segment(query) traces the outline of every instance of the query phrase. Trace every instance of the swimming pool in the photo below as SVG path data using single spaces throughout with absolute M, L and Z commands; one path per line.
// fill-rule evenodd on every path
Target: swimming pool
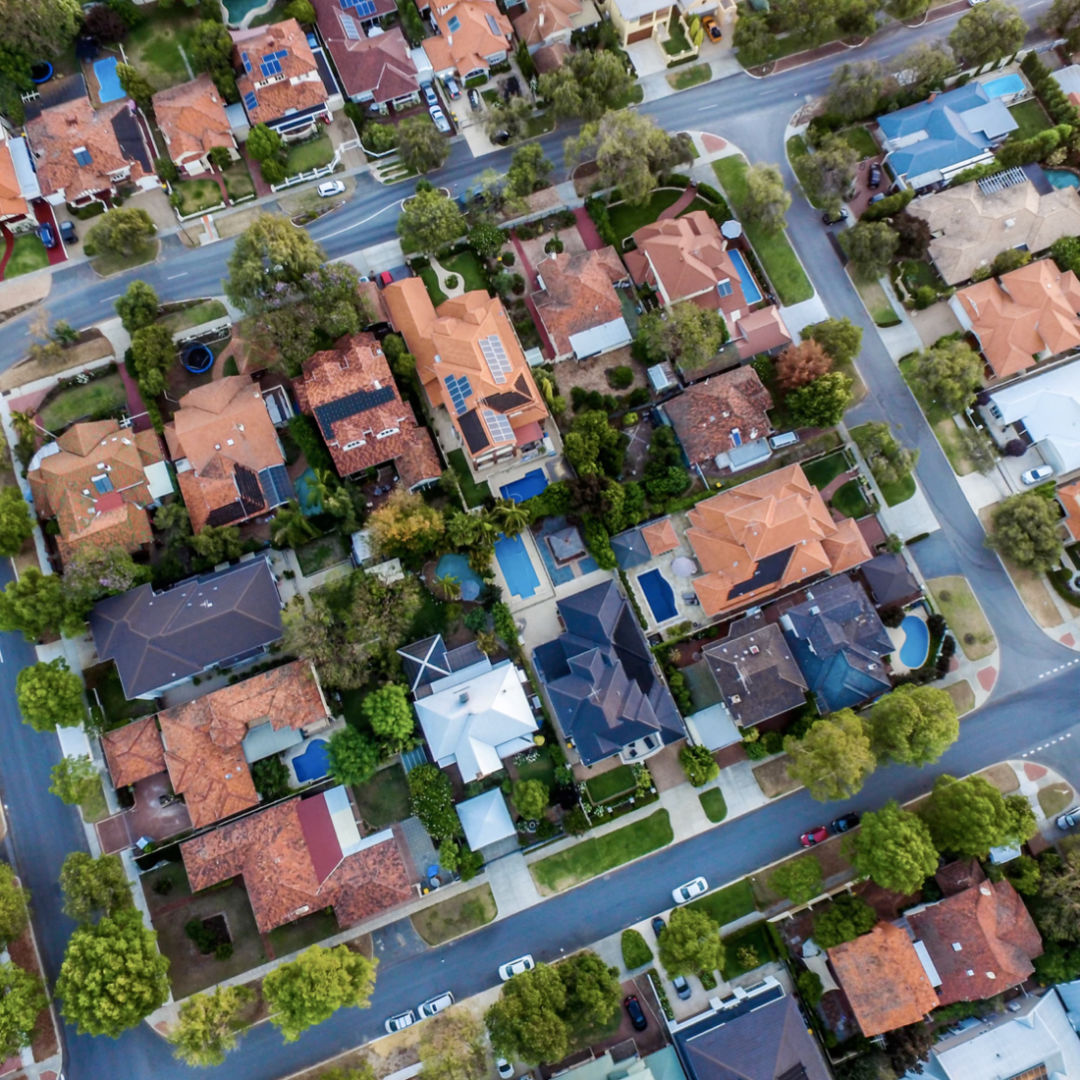
M 517 502 L 522 502 L 542 493 L 548 485 L 548 481 L 543 469 L 538 468 L 529 472 L 519 479 L 500 487 L 500 492 L 503 498 Z
M 303 753 L 298 755 L 292 759 L 292 765 L 298 780 L 304 782 L 321 778 L 327 775 L 329 764 L 328 746 L 324 739 L 312 739 Z
M 1044 168 L 1043 171 L 1049 182 L 1054 188 L 1080 188 L 1080 178 L 1073 172 L 1066 170 L 1053 170 Z
M 661 573 L 659 569 L 653 569 L 638 576 L 638 582 L 647 600 L 655 620 L 659 624 L 677 615 L 673 590 Z
M 102 104 L 122 99 L 127 96 L 121 86 L 117 73 L 117 61 L 115 57 L 109 57 L 95 61 L 93 65 L 94 74 L 97 80 L 99 88 L 99 98 Z
M 534 594 L 540 582 L 528 552 L 521 536 L 507 537 L 501 533 L 494 546 L 496 557 L 503 575 L 512 594 L 520 598 L 529 598 Z
M 436 579 L 452 578 L 459 584 L 462 600 L 475 601 L 478 597 L 483 586 L 483 581 L 470 565 L 467 557 L 458 553 L 448 553 L 441 557 L 436 568 Z
M 899 658 L 902 664 L 908 668 L 913 670 L 922 666 L 926 661 L 929 649 L 929 630 L 926 622 L 917 616 L 908 614 L 903 618 L 900 628 L 904 634 L 904 641 L 899 650 Z
M 984 82 L 982 86 L 990 98 L 995 99 L 1025 92 L 1025 83 L 1018 73 L 1012 73 Z
M 752 305 L 762 300 L 762 294 L 755 281 L 743 257 L 742 253 L 734 249 L 729 249 L 728 253 L 736 267 L 738 273 L 743 294 L 747 303 Z

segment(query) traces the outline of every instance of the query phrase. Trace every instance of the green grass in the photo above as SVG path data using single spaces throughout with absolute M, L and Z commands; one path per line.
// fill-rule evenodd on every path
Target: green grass
M 286 9 L 289 4 L 289 0 L 278 0 L 269 11 L 257 16 L 253 17 L 249 24 L 250 27 L 258 27 L 283 21 L 286 17 Z
M 334 532 L 312 540 L 295 549 L 301 572 L 305 577 L 310 576 L 348 559 L 348 547 L 343 537 L 338 533 Z
M 688 51 L 691 47 L 677 10 L 673 9 L 668 26 L 669 37 L 663 43 L 663 49 L 668 56 L 676 56 Z
M 803 470 L 808 481 L 814 486 L 820 490 L 827 486 L 834 479 L 850 467 L 844 452 L 840 450 L 804 465 Z
M 822 209 L 822 203 L 810 194 L 812 186 L 808 181 L 805 167 L 809 152 L 805 139 L 800 134 L 789 138 L 786 145 L 787 155 L 792 168 L 799 180 L 804 196 L 811 205 L 818 209 Z
M 883 483 L 875 477 L 882 495 L 889 506 L 897 505 L 906 501 L 914 495 L 916 486 L 912 473 L 907 473 L 898 481 Z M 851 436 L 865 455 L 866 430 L 864 424 L 850 431 Z
M 270 931 L 268 936 L 275 956 L 279 958 L 304 949 L 325 939 L 339 932 L 340 928 L 332 911 L 328 909 L 322 909 L 295 921 L 276 928 Z
M 639 931 L 632 929 L 622 931 L 621 940 L 621 949 L 624 966 L 629 970 L 644 966 L 652 961 L 654 954 Z
M 221 205 L 224 201 L 219 185 L 212 179 L 189 179 L 175 182 L 172 186 L 180 201 L 179 211 L 182 216 L 190 216 Z
M 708 81 L 711 77 L 711 70 L 708 64 L 697 64 L 666 76 L 668 84 L 676 91 L 685 90 Z
M 756 253 L 782 304 L 791 305 L 811 298 L 814 291 L 783 230 L 769 231 L 758 225 L 743 221 L 747 239 Z M 741 210 L 747 198 L 746 159 L 736 154 L 713 162 L 714 172 L 737 213 Z
M 624 764 L 590 779 L 586 783 L 586 788 L 590 798 L 594 803 L 599 804 L 633 791 L 636 785 L 633 769 L 628 765 Z
M 792 32 L 783 36 L 771 35 L 762 49 L 757 52 L 752 52 L 744 46 L 737 50 L 737 60 L 745 67 L 751 67 L 794 54 L 824 43 L 815 38 L 811 33 L 800 33 Z
M 479 258 L 473 251 L 466 249 L 448 257 L 440 257 L 438 262 L 449 272 L 455 274 L 460 278 L 466 291 L 478 290 L 487 292 L 489 283 L 483 264 Z
M 190 42 L 199 18 L 197 12 L 181 9 L 166 10 L 156 9 L 151 17 L 130 31 L 125 38 L 124 47 L 129 62 L 145 76 L 155 90 L 160 90 L 188 80 L 189 76 L 180 49 L 184 49 L 191 61 Z
M 940 292 L 944 289 L 945 285 L 934 267 L 928 261 L 911 259 L 902 261 L 899 265 L 901 277 L 907 290 L 912 293 L 921 286 L 929 286 Z
M 862 158 L 875 157 L 879 152 L 879 148 L 868 130 L 860 125 L 846 129 L 842 133 L 845 140 Z
M 380 829 L 409 817 L 411 812 L 408 785 L 404 770 L 400 764 L 396 763 L 378 771 L 366 784 L 353 788 L 354 799 L 363 820 L 372 827 Z
M 94 380 L 81 386 L 72 386 L 61 391 L 46 403 L 39 413 L 40 422 L 50 431 L 58 433 L 74 422 L 83 418 L 97 419 L 104 418 L 117 412 L 126 405 L 127 399 L 125 388 L 119 373 L 114 373 Z
M 420 606 L 410 626 L 407 640 L 412 641 L 422 640 L 436 634 L 446 633 L 447 628 L 447 605 L 437 600 L 430 590 L 423 588 L 420 592 Z
M 864 304 L 877 326 L 884 327 L 898 325 L 901 321 L 890 301 L 881 284 L 877 279 L 862 280 L 851 274 L 851 279 Z
M 846 483 L 836 490 L 830 501 L 830 505 L 846 517 L 853 518 L 860 518 L 870 512 L 872 507 L 864 495 L 858 478 L 856 477 Z
M 47 251 L 43 243 L 35 233 L 21 234 L 14 239 L 12 255 L 8 262 L 3 276 L 4 280 L 10 280 L 15 277 L 40 269 L 48 265 L 48 256 Z
M 603 835 L 583 841 L 566 850 L 531 864 L 530 869 L 542 893 L 549 895 L 570 888 L 595 876 L 609 871 L 671 843 L 674 836 L 667 810 L 659 810 L 648 817 Z
M 108 661 L 83 670 L 83 675 L 87 688 L 89 701 L 94 705 L 99 702 L 105 715 L 106 730 L 111 730 L 138 718 L 154 713 L 157 709 L 152 701 L 126 699 L 114 663 Z
M 551 113 L 542 112 L 526 118 L 524 139 L 534 138 L 554 130 L 556 123 L 556 119 Z
M 207 299 L 180 310 L 172 312 L 157 319 L 158 323 L 166 327 L 174 334 L 226 316 L 227 310 L 221 301 L 214 299 Z
M 445 302 L 448 298 L 439 285 L 438 277 L 434 269 L 429 265 L 418 268 L 417 272 L 423 281 L 433 305 L 437 307 Z
M 657 220 L 662 211 L 673 205 L 683 195 L 681 191 L 664 189 L 654 192 L 646 203 L 639 206 L 624 202 L 608 208 L 608 217 L 617 239 L 617 246 L 621 251 L 623 241 L 640 228 Z
M 699 794 L 699 800 L 709 821 L 715 824 L 725 820 L 727 813 L 727 808 L 722 791 L 717 786 Z
M 131 254 L 105 253 L 92 258 L 91 265 L 94 271 L 101 276 L 105 277 L 122 272 L 155 260 L 159 250 L 159 241 L 154 238 L 137 247 Z
M 765 924 L 761 922 L 737 932 L 723 939 L 724 949 L 724 960 L 722 972 L 725 980 L 730 980 L 776 958 L 776 951 Z M 740 957 L 739 952 L 744 949 L 751 949 L 756 956 L 757 964 L 744 962 L 750 957 Z
M 484 481 L 478 483 L 474 480 L 463 450 L 459 448 L 450 452 L 447 456 L 449 464 L 456 476 L 467 506 L 471 508 L 483 505 L 491 500 L 491 493 L 488 483 Z
M 966 579 L 958 574 L 930 579 L 927 584 L 936 607 L 945 618 L 958 643 L 969 660 L 978 661 L 990 655 L 996 647 L 996 640 L 991 628 Z
M 1053 126 L 1039 101 L 1031 99 L 1011 107 L 1008 111 L 1019 126 L 1017 130 L 1011 133 L 1009 137 L 1009 141 L 1020 141 L 1029 139 Z
M 756 910 L 752 887 L 748 879 L 744 878 L 691 903 L 690 907 L 703 911 L 722 927 Z
M 84 821 L 88 823 L 93 823 L 101 820 L 108 816 L 109 812 L 107 803 L 101 783 L 99 781 L 90 796 L 80 804 L 80 811 Z
M 525 762 L 515 766 L 519 778 L 523 780 L 538 780 L 545 784 L 550 791 L 555 786 L 555 767 L 549 754 L 544 748 L 540 748 L 537 760 L 532 762 Z
M 323 133 L 310 140 L 292 145 L 288 150 L 285 164 L 286 176 L 291 176 L 325 166 L 331 161 L 334 155 L 333 145 L 328 134 Z
M 482 885 L 443 902 L 424 909 L 411 916 L 414 929 L 428 945 L 435 946 L 485 925 L 494 919 L 497 909 L 489 885 Z
M 249 171 L 244 160 L 240 159 L 227 167 L 222 173 L 229 199 L 235 202 L 255 195 L 255 187 Z

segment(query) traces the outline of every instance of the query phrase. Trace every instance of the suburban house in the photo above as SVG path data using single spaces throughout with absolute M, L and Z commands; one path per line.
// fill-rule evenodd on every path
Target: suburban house
M 670 0 L 605 0 L 604 9 L 617 33 L 623 46 L 652 37 L 658 26 L 666 26 L 670 18 L 672 7 Z
M 771 395 L 752 366 L 748 365 L 717 374 L 689 386 L 680 394 L 667 400 L 660 408 L 668 418 L 691 466 L 714 466 L 719 469 L 730 468 L 732 472 L 760 463 L 771 455 L 766 436 L 773 430 L 768 414 L 773 405 Z
M 56 518 L 59 528 L 57 543 L 62 561 L 66 562 L 74 550 L 87 543 L 102 549 L 117 546 L 134 553 L 153 539 L 148 509 L 158 505 L 160 499 L 174 492 L 159 438 L 151 428 L 137 433 L 109 419 L 75 424 L 55 440 L 44 444 L 35 454 L 26 476 L 38 517 Z
M 582 360 L 631 344 L 633 337 L 624 317 L 622 304 L 615 286 L 627 281 L 628 275 L 614 248 L 609 246 L 598 250 L 550 255 L 535 267 L 540 290 L 531 299 L 554 354 L 551 359 L 560 361 L 570 358 Z
M 256 558 L 157 592 L 148 583 L 98 602 L 89 616 L 90 630 L 100 661 L 114 660 L 127 699 L 150 697 L 215 667 L 226 667 L 259 654 L 282 636 L 281 603 L 276 582 L 267 558 Z
M 612 537 L 611 542 L 619 567 L 625 571 L 644 564 L 661 555 L 674 550 L 681 545 L 669 516 L 634 527 Z
M 541 46 L 531 55 L 538 75 L 549 73 L 559 69 L 572 50 L 570 46 L 562 42 L 556 42 L 550 45 Z
M 284 138 L 297 139 L 309 135 L 318 121 L 332 119 L 330 99 L 334 89 L 329 89 L 304 32 L 295 18 L 266 26 L 230 31 L 235 47 L 236 82 L 249 126 L 264 123 L 278 131 Z
M 804 602 L 785 611 L 779 620 L 793 654 L 822 715 L 859 704 L 890 690 L 891 684 L 883 658 L 896 650 L 866 591 L 846 574 L 825 580 L 806 589 Z
M 448 650 L 441 634 L 437 634 L 397 650 L 410 692 L 419 697 L 430 693 L 432 684 L 455 673 L 484 662 L 486 657 L 474 641 L 467 642 L 461 646 Z M 463 600 L 466 583 L 462 583 Z
M 806 704 L 807 684 L 778 624 L 767 621 L 761 612 L 743 616 L 728 627 L 727 635 L 704 648 L 701 653 L 714 678 L 724 703 L 733 720 L 741 727 L 753 726 L 802 707 Z
M 41 193 L 49 204 L 67 203 L 77 206 L 116 195 L 120 185 L 130 181 L 142 188 L 158 186 L 150 156 L 132 103 L 125 99 L 94 108 L 85 96 L 43 109 L 39 115 L 26 123 L 25 128 Z
M 1051 72 L 1050 74 L 1074 106 L 1080 106 L 1080 65 L 1072 64 Z
M 300 409 L 314 417 L 340 476 L 349 476 L 392 461 L 403 486 L 412 491 L 438 481 L 443 470 L 428 430 L 418 425 L 411 405 L 402 400 L 378 340 L 371 333 L 359 333 L 340 339 L 332 349 L 318 352 L 303 363 L 302 375 L 292 383 Z
M 877 123 L 886 154 L 885 162 L 900 187 L 920 191 L 947 183 L 951 178 L 966 169 L 993 160 L 993 151 L 1018 125 L 1000 98 L 991 98 L 982 83 L 973 82 L 946 92 L 933 94 L 925 101 L 878 117 Z
M 432 409 L 444 408 L 474 468 L 481 469 L 530 451 L 543 443 L 548 413 L 501 300 L 478 289 L 448 300 L 435 309 L 421 278 L 413 277 L 388 285 L 383 294 L 394 325 L 401 332 L 410 353 L 416 358 L 417 373 Z
M 513 36 L 513 30 L 510 21 L 493 0 L 433 0 L 422 6 L 430 8 L 430 18 L 437 31 L 437 36 L 426 38 L 421 45 L 436 76 L 456 74 L 462 81 L 488 72 L 490 67 L 503 62 L 508 58 Z
M 1056 496 L 1065 514 L 1064 524 L 1072 540 L 1080 542 L 1080 478 L 1057 489 Z
M 1080 361 L 1074 361 L 994 391 L 990 396 L 989 410 L 1001 424 L 1012 427 L 1018 436 L 1028 443 L 1037 447 L 1046 462 L 1054 468 L 1057 475 L 1063 476 L 1080 468 Z
M 600 17 L 592 0 L 526 0 L 523 11 L 512 16 L 512 25 L 519 40 L 525 43 L 530 53 L 534 53 L 542 47 L 558 43 L 569 44 L 572 32 L 577 29 L 590 26 L 599 21 Z
M 900 553 L 885 552 L 860 565 L 857 572 L 878 610 L 888 607 L 903 607 L 922 597 L 922 588 Z
M 442 769 L 456 765 L 464 782 L 478 780 L 503 768 L 503 760 L 532 747 L 538 724 L 530 705 L 523 684 L 528 677 L 508 660 L 493 666 L 485 656 L 482 661 L 430 683 L 428 695 L 415 699 L 415 710 L 434 760 Z
M 415 873 L 409 870 L 396 835 L 391 828 L 362 837 L 347 789 L 339 786 L 311 796 L 286 801 L 204 833 L 181 844 L 181 855 L 193 893 L 241 875 L 260 934 L 320 910 L 332 907 L 339 926 L 348 927 L 404 903 L 415 897 Z
M 981 350 L 997 378 L 1008 378 L 1033 366 L 1040 360 L 1080 347 L 1080 281 L 1072 270 L 1062 273 L 1052 259 L 1046 258 L 1013 270 L 996 279 L 990 278 L 960 290 L 948 301 L 962 327 L 977 338 Z
M 28 200 L 39 197 L 41 192 L 31 165 L 25 139 L 13 139 L 4 126 L 0 123 L 0 222 L 10 226 L 18 222 L 26 222 L 30 213 Z
M 686 534 L 704 574 L 692 582 L 705 616 L 711 617 L 755 604 L 799 582 L 822 575 L 838 574 L 870 559 L 870 551 L 854 519 L 834 521 L 818 489 L 808 482 L 800 466 L 795 464 L 751 480 L 696 504 L 687 514 L 690 524 Z
M 183 395 L 171 422 L 166 425 L 165 436 L 194 533 L 207 526 L 233 525 L 266 513 L 293 498 L 293 488 L 285 467 L 284 454 L 258 385 L 245 375 L 235 375 L 205 383 Z
M 364 34 L 381 27 L 381 20 L 397 11 L 394 0 L 323 0 L 312 0 L 316 15 L 319 33 L 325 42 L 335 33 L 335 26 L 345 27 L 349 24 L 340 16 L 347 16 Z
M 486 861 L 520 850 L 516 827 L 507 808 L 506 801 L 499 787 L 495 787 L 481 794 L 457 803 L 455 808 L 470 850 L 482 853 Z
M 952 285 L 969 280 L 978 269 L 990 266 L 997 255 L 1011 247 L 1036 253 L 1044 251 L 1060 238 L 1080 234 L 1080 202 L 1074 189 L 1051 188 L 1042 194 L 1023 170 L 1015 168 L 978 181 L 943 190 L 914 200 L 907 207 L 908 213 L 925 221 L 932 235 L 928 253 L 945 283 Z
M 590 766 L 617 753 L 626 762 L 640 761 L 686 735 L 682 719 L 629 604 L 611 580 L 558 600 L 557 609 L 565 632 L 535 649 L 533 655 L 536 670 L 545 688 L 550 705 L 568 745 L 575 749 L 583 764 Z
M 209 75 L 204 73 L 195 79 L 161 91 L 153 95 L 153 111 L 170 159 L 187 175 L 197 175 L 210 170 L 209 152 L 216 148 L 228 149 L 233 157 L 238 156 L 236 144 L 221 96 Z

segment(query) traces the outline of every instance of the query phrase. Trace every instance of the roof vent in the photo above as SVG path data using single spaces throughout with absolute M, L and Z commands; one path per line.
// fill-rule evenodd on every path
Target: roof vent
M 992 891 L 991 887 L 987 882 L 983 882 L 979 888 L 980 894 L 984 896 L 988 896 L 992 895 Z
M 741 696 L 737 694 L 731 695 L 730 700 L 732 704 L 737 704 L 741 703 Z
M 967 969 L 965 973 L 968 977 L 973 977 L 974 973 L 973 969 Z
M 1015 219 L 1009 219 L 1005 220 L 1003 224 L 1005 229 L 1012 229 L 1015 225 Z
M 760 651 L 759 647 L 755 645 L 751 645 L 749 648 L 750 655 L 759 655 Z
M 962 951 L 962 944 L 959 942 L 952 942 L 952 949 L 957 952 Z
M 996 974 L 992 971 L 988 971 L 985 973 L 987 978 L 992 980 L 996 979 Z
M 465 690 L 460 693 L 458 698 L 459 704 L 463 705 L 468 703 L 469 699 L 469 694 L 468 690 Z
M 214 446 L 215 450 L 220 451 L 222 447 L 220 443 L 215 443 Z
M 820 616 L 820 608 L 816 605 L 812 605 L 808 612 L 813 616 Z
M 435 354 L 435 355 L 433 359 L 435 364 L 441 363 L 441 357 L 439 354 Z

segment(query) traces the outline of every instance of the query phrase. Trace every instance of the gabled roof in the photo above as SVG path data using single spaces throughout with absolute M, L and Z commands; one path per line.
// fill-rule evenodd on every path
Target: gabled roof
M 1065 525 L 1073 540 L 1080 540 L 1080 478 L 1057 489 L 1056 495 L 1065 511 Z
M 22 193 L 8 140 L 0 135 L 0 218 L 14 217 L 27 214 L 29 210 L 28 204 Z
M 296 19 L 287 19 L 281 22 L 255 28 L 229 31 L 234 43 L 234 65 L 237 70 L 237 87 L 250 123 L 270 123 L 294 112 L 301 113 L 326 104 L 328 95 L 306 35 Z
M 125 787 L 166 770 L 164 752 L 155 717 L 148 716 L 103 734 L 101 740 L 113 785 L 118 788 Z
M 168 153 L 173 161 L 180 162 L 189 157 L 201 157 L 214 147 L 235 148 L 235 143 L 223 102 L 210 76 L 204 72 L 192 80 L 158 92 L 153 97 L 154 116 L 165 139 Z
M 438 35 L 424 39 L 422 46 L 434 70 L 438 72 L 451 68 L 463 76 L 478 70 L 485 70 L 490 66 L 487 57 L 507 51 L 513 30 L 509 20 L 499 9 L 493 0 L 457 0 L 444 7 L 431 6 L 430 14 L 439 31 Z
M 885 552 L 862 564 L 859 571 L 868 589 L 875 604 L 879 607 L 906 603 L 921 594 L 921 587 L 899 553 Z
M 210 667 L 258 650 L 280 638 L 282 631 L 280 598 L 267 559 L 259 558 L 155 593 L 149 583 L 98 602 L 88 620 L 99 659 L 114 660 L 127 698 L 147 696 L 160 689 L 191 677 Z
M 554 35 L 572 28 L 576 16 L 580 15 L 583 9 L 582 0 L 530 0 L 524 13 L 519 15 L 512 20 L 516 36 L 527 45 L 540 45 Z
M 783 319 L 780 309 L 770 304 L 754 311 L 743 313 L 733 320 L 732 338 L 741 360 L 747 360 L 760 353 L 771 353 L 791 343 L 792 337 Z

